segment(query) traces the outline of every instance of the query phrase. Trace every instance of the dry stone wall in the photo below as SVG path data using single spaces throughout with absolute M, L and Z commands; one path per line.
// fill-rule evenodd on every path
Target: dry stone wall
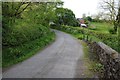
M 120 78 L 120 54 L 108 46 L 101 42 L 96 43 L 98 42 L 93 42 L 89 44 L 90 48 L 92 53 L 96 53 L 98 58 L 101 63 L 102 65 L 103 63 L 104 69 L 104 78 L 108 78 L 117 79 L 119 80 Z

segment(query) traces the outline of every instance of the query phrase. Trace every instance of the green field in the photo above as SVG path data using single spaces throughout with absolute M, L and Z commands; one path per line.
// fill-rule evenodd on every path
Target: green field
M 113 24 L 112 24 L 105 22 L 91 22 L 89 27 L 88 28 L 88 29 L 101 32 L 105 33 L 109 33 L 109 31 L 112 27 L 113 30 Z

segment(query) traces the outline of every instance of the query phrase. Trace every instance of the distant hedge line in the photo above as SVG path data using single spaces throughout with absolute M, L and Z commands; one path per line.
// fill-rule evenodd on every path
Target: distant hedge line
M 98 38 L 103 42 L 106 44 L 120 53 L 120 46 L 118 46 L 118 36 L 116 35 L 112 35 L 108 33 L 104 33 L 95 31 L 88 30 L 84 28 L 77 27 L 67 26 L 56 26 L 58 27 L 54 26 L 51 26 L 52 28 L 57 29 L 62 31 L 67 32 L 71 34 L 84 34 L 94 36 L 97 38 Z

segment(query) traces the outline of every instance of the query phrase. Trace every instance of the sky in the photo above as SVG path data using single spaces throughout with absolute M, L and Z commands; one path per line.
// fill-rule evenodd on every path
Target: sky
M 97 14 L 98 10 L 98 5 L 100 0 L 62 0 L 64 3 L 63 7 L 66 8 L 71 9 L 74 13 L 76 17 L 77 18 L 81 18 L 83 14 L 87 14 L 85 15 L 88 16 L 92 15 Z

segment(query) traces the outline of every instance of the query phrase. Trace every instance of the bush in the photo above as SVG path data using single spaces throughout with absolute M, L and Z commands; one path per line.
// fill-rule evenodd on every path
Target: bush
M 1 33 L 3 34 L 2 39 L 2 65 L 3 67 L 7 67 L 18 62 L 23 61 L 23 60 L 28 58 L 34 54 L 42 48 L 44 47 L 52 41 L 53 41 L 55 36 L 54 37 L 54 33 L 51 32 L 49 28 L 37 23 L 34 23 L 30 21 L 28 21 L 24 19 L 16 19 L 15 23 L 13 25 L 11 22 L 2 24 L 6 27 L 4 27 L 2 28 L 3 32 Z
M 11 46 L 13 47 L 6 46 L 8 47 L 4 46 L 3 47 L 2 53 L 3 51 L 2 58 L 2 65 L 3 67 L 7 67 L 11 65 L 19 62 L 24 60 L 25 59 L 29 58 L 30 57 L 34 54 L 38 52 L 36 51 L 38 51 L 54 40 L 55 34 L 53 33 L 51 33 L 47 34 L 47 35 L 36 39 L 25 43 L 18 46 Z
M 109 33 L 112 34 L 116 34 L 116 32 L 112 27 L 110 30 L 109 28 Z
M 23 60 L 27 58 L 33 54 L 35 54 L 37 50 L 42 49 L 40 48 L 44 47 L 55 38 L 54 33 L 51 32 L 49 27 L 48 27 L 49 22 L 54 20 L 56 15 L 55 16 L 55 12 L 52 10 L 58 5 L 48 4 L 41 3 L 39 4 L 33 3 L 29 3 L 25 2 L 24 4 L 21 2 L 16 3 L 12 2 L 7 3 L 3 2 L 2 7 L 2 12 L 3 10 L 2 17 L 2 50 L 3 54 L 2 55 L 3 62 L 3 66 L 7 66 L 12 64 Z
M 17 22 L 13 25 L 8 25 L 11 29 L 11 31 L 10 29 L 8 33 L 8 30 L 7 30 L 3 28 L 3 34 L 4 32 L 3 37 L 3 44 L 2 42 L 3 46 L 16 46 L 22 44 L 26 42 L 35 40 L 36 39 L 46 35 L 50 33 L 50 31 L 47 27 L 43 26 L 40 24 L 35 24 L 28 22 L 23 21 L 25 20 L 17 20 L 20 22 Z

